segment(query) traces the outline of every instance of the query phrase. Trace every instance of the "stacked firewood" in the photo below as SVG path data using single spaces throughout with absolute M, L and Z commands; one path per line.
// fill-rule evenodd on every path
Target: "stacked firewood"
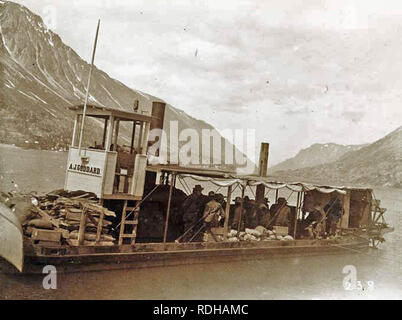
M 108 220 L 112 217 L 116 217 L 115 213 L 105 208 L 99 204 L 95 194 L 82 191 L 69 192 L 62 190 L 57 190 L 42 196 L 32 198 L 32 203 L 23 225 L 25 234 L 32 237 L 34 241 L 43 244 L 61 244 L 78 245 L 80 240 L 80 245 L 113 245 L 114 238 L 110 235 L 112 222 Z M 80 225 L 85 227 L 80 233 Z

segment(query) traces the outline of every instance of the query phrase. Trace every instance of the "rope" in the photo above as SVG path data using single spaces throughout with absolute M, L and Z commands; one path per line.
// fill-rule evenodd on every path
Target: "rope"
M 203 215 L 199 220 L 187 229 L 180 237 L 175 240 L 176 241 L 178 242 L 179 241 L 190 231 L 205 217 Z
M 190 242 L 205 228 L 205 224 L 202 224 L 201 228 L 197 231 L 189 241 Z
M 191 194 L 191 188 L 190 188 L 184 178 L 183 180 L 179 175 L 179 181 L 182 181 L 183 183 L 187 188 L 189 194 Z
M 180 178 L 178 180 L 183 188 L 184 188 L 184 190 L 187 196 L 190 194 L 190 190 L 187 189 L 189 188 L 185 187 L 187 186 L 183 184 Z
M 268 197 L 269 193 L 274 189 L 268 189 L 267 187 L 267 190 L 264 195 L 264 198 Z
M 256 198 L 256 194 L 255 194 L 253 189 L 252 189 L 250 185 L 247 185 L 251 191 L 254 197 L 255 198 Z
M 232 191 L 232 194 L 234 194 L 234 191 L 240 186 L 238 183 Z
M 130 211 L 128 215 L 126 215 L 126 219 L 134 212 L 135 212 L 144 201 L 158 188 L 159 188 L 161 184 L 160 185 L 156 185 L 145 197 L 138 202 L 136 204 L 133 210 Z M 121 224 L 122 221 L 121 220 L 115 228 L 118 228 Z M 166 178 L 161 182 L 164 183 Z

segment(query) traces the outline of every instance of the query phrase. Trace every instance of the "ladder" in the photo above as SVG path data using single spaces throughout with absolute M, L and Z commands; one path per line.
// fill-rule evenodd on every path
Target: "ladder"
M 137 231 L 139 212 L 139 206 L 137 205 L 134 207 L 129 207 L 128 205 L 128 201 L 124 199 L 124 203 L 122 213 L 122 217 L 120 227 L 119 239 L 118 244 L 122 246 L 124 238 L 125 239 L 131 239 L 130 243 L 134 245 L 135 242 Z M 132 228 L 131 233 L 130 231 L 126 231 L 126 226 L 128 225 L 132 226 Z M 127 219 L 129 214 L 130 214 L 131 219 Z

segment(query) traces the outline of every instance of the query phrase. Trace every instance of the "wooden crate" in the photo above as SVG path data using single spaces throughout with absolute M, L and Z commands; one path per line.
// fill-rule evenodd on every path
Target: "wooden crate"
M 75 212 L 67 211 L 66 216 L 66 220 L 72 221 L 76 221 L 79 222 L 81 218 L 82 212 L 83 211 L 79 212 Z
M 61 231 L 51 230 L 39 229 L 33 228 L 32 232 L 32 236 L 31 236 L 33 240 L 44 241 L 46 241 L 60 243 L 61 239 L 62 232 Z

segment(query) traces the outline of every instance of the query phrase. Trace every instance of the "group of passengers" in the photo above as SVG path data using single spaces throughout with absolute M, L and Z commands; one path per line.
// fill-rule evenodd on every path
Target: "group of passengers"
M 269 202 L 267 198 L 261 201 L 257 201 L 246 196 L 244 198 L 236 197 L 234 201 L 234 205 L 230 206 L 228 226 L 235 230 L 242 231 L 246 228 L 253 229 L 258 226 L 262 226 L 268 229 L 272 229 L 274 225 L 288 227 L 292 221 L 291 210 L 285 198 L 280 197 L 275 204 L 269 207 Z M 219 193 L 209 192 L 207 197 L 201 193 L 203 189 L 200 185 L 196 185 L 193 189 L 192 194 L 187 197 L 182 206 L 182 217 L 187 239 L 191 239 L 197 235 L 199 228 L 206 230 L 215 227 L 223 226 L 224 224 L 226 203 L 223 195 Z
M 246 196 L 242 199 L 241 197 L 236 197 L 233 212 L 233 219 L 231 223 L 232 229 L 239 230 L 243 230 L 246 228 L 253 229 L 260 225 L 268 229 L 272 229 L 273 226 L 281 226 L 288 227 L 292 219 L 291 214 L 291 210 L 287 203 L 286 199 L 281 197 L 277 199 L 276 203 L 269 207 L 269 202 L 267 198 L 265 198 L 261 201 L 257 201 Z
M 323 238 L 327 236 L 334 236 L 336 233 L 338 224 L 342 216 L 343 208 L 341 202 L 334 192 L 328 203 L 324 204 L 320 201 L 314 201 L 314 199 L 305 199 L 302 209 L 304 218 L 301 224 L 302 230 L 307 232 L 310 237 L 319 238 Z
M 246 196 L 244 198 L 236 197 L 233 204 L 230 207 L 228 224 L 229 228 L 241 231 L 245 230 L 246 228 L 253 229 L 258 226 L 262 226 L 271 231 L 274 226 L 288 227 L 289 230 L 293 227 L 295 210 L 292 211 L 285 198 L 279 197 L 276 202 L 270 206 L 267 197 L 261 201 L 257 201 Z M 224 226 L 226 204 L 224 196 L 219 193 L 209 192 L 207 196 L 202 194 L 203 189 L 200 185 L 196 185 L 193 189 L 193 193 L 187 197 L 182 206 L 182 217 L 187 239 L 194 239 L 201 230 L 206 231 L 211 228 L 216 227 Z M 329 202 L 324 205 L 318 201 L 302 206 L 303 215 L 303 219 L 297 222 L 297 226 L 298 236 L 320 238 L 336 234 L 337 226 L 342 214 L 342 208 L 341 203 L 334 193 Z
M 185 234 L 186 233 L 186 238 L 191 240 L 199 234 L 201 230 L 217 226 L 219 226 L 224 217 L 224 210 L 225 206 L 224 195 L 212 192 L 210 192 L 207 197 L 201 193 L 203 189 L 200 185 L 196 185 L 193 189 L 192 194 L 187 197 L 182 206 L 182 214 Z

